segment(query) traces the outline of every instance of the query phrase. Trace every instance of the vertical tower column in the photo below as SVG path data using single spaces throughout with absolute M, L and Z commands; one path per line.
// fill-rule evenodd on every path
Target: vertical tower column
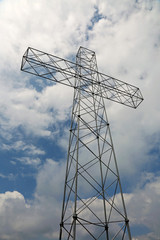
M 115 154 L 108 121 L 102 94 L 96 95 L 97 92 L 101 94 L 101 84 L 99 81 L 98 72 L 95 53 L 85 48 L 80 47 L 77 54 L 76 59 L 77 68 L 76 72 L 71 124 L 69 142 L 65 181 L 63 202 L 62 209 L 62 214 L 60 226 L 60 240 L 65 239 L 83 240 L 98 239 L 102 240 L 117 239 L 131 239 L 129 224 L 125 207 L 120 180 Z M 88 78 L 88 84 L 83 80 L 85 76 Z

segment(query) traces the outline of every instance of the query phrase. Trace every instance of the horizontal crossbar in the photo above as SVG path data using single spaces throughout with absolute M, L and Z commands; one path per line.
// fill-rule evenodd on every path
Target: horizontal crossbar
M 29 47 L 25 53 L 22 59 L 21 70 L 43 78 L 75 88 L 77 88 L 86 92 L 101 96 L 105 98 L 122 104 L 133 108 L 137 108 L 139 104 L 143 101 L 143 98 L 139 88 L 107 75 L 96 71 L 85 66 L 81 66 L 77 64 L 59 57 L 43 52 L 33 48 Z M 81 75 L 77 73 L 77 68 L 81 67 Z M 93 84 L 95 89 L 92 93 L 92 89 Z M 77 83 L 81 80 L 81 84 Z

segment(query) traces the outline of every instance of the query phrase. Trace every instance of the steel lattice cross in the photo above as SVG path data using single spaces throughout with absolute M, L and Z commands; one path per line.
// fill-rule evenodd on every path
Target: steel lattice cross
M 89 240 L 92 239 L 98 240 L 123 239 L 131 239 L 131 235 L 122 190 L 118 168 L 114 149 L 108 120 L 105 107 L 104 100 L 106 98 L 133 108 L 135 108 L 142 102 L 143 98 L 140 90 L 136 87 L 104 74 L 98 72 L 95 52 L 86 48 L 80 47 L 76 56 L 76 63 L 43 52 L 29 47 L 23 56 L 21 70 L 49 80 L 69 86 L 74 88 L 74 92 L 72 112 L 69 142 L 63 200 L 59 239 Z

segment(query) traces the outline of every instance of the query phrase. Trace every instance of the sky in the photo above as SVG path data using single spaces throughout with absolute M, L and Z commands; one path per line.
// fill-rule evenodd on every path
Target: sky
M 159 97 L 160 85 L 159 77 L 160 73 L 160 2 L 156 0 L 125 0 L 121 1 L 115 0 L 80 0 L 58 0 L 0 0 L 0 7 L 0 136 L 0 240 L 7 240 L 38 240 L 58 239 L 63 192 L 69 130 L 73 93 L 73 89 L 59 84 L 54 85 L 46 80 L 39 79 L 29 74 L 20 71 L 21 59 L 28 46 L 74 61 L 79 46 L 86 47 L 96 52 L 99 71 L 127 82 L 140 88 L 145 99 L 140 106 L 135 110 L 107 100 L 105 102 L 110 124 L 122 185 L 133 240 L 160 240 L 160 234 L 160 113 Z

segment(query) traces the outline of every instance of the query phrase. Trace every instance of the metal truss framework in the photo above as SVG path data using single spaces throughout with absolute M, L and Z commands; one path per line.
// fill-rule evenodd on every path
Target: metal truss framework
M 21 70 L 41 77 L 70 86 L 74 88 L 74 95 L 71 122 L 67 162 L 62 210 L 59 239 L 89 240 L 92 239 L 98 240 L 123 239 L 131 239 L 131 235 L 122 190 L 114 148 L 104 102 L 104 98 L 106 98 L 130 107 L 136 108 L 141 102 L 143 98 L 139 89 L 131 85 L 106 75 L 98 72 L 95 52 L 80 46 L 76 58 L 76 63 L 42 52 L 29 47 L 23 57 Z
M 139 88 L 119 80 L 112 77 L 99 72 L 96 68 L 93 68 L 92 64 L 92 60 L 96 54 L 94 52 L 87 49 L 85 51 L 92 52 L 93 56 L 85 59 L 81 59 L 81 65 L 78 66 L 81 67 L 81 75 L 78 76 L 77 68 L 79 63 L 75 63 L 47 53 L 29 47 L 25 53 L 22 60 L 21 70 L 49 80 L 63 84 L 71 87 L 75 87 L 79 88 L 79 86 L 75 86 L 75 78 L 79 77 L 81 80 L 81 84 L 80 89 L 89 93 L 92 85 L 94 85 L 94 95 L 100 95 L 104 98 L 120 103 L 133 108 L 137 108 L 143 99 L 142 95 Z M 92 77 L 92 76 L 98 74 L 98 79 Z M 101 88 L 98 86 L 101 85 Z

